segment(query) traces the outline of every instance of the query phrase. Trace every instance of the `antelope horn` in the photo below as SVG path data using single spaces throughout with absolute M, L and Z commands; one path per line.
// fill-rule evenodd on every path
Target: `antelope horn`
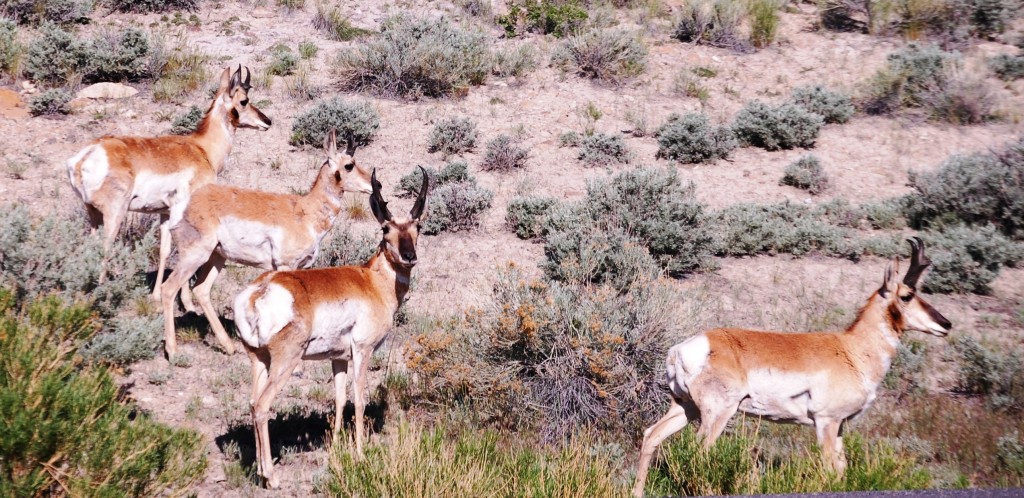
M 375 168 L 371 175 L 371 181 L 372 191 L 370 197 L 371 210 L 379 223 L 383 223 L 392 219 L 392 215 L 387 207 L 387 202 L 383 200 L 380 190 L 381 190 L 381 183 L 376 179 Z
M 250 83 L 251 77 L 251 72 L 248 67 L 245 67 L 245 77 L 243 81 L 243 86 L 247 91 L 252 88 L 251 87 Z
M 931 260 L 924 254 L 925 246 L 923 240 L 918 237 L 914 237 L 907 240 L 911 246 L 912 250 L 910 266 L 904 278 L 903 283 L 908 286 L 912 287 L 916 289 L 921 276 L 927 267 L 931 264 Z
M 420 167 L 422 178 L 422 185 L 419 193 L 413 207 L 410 212 L 410 216 L 415 220 L 420 218 L 422 215 L 426 205 L 427 195 L 429 188 L 429 178 L 426 170 L 421 165 Z

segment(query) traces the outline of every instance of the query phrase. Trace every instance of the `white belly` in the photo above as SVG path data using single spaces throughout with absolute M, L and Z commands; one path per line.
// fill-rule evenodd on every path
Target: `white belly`
M 748 372 L 748 396 L 740 404 L 740 410 L 746 413 L 765 417 L 771 420 L 809 424 L 813 424 L 812 416 L 815 410 L 812 394 L 816 385 L 826 381 L 824 373 L 798 373 L 775 370 L 759 369 Z
M 304 352 L 304 357 L 310 357 L 344 359 L 349 359 L 352 355 L 353 332 L 359 327 L 359 318 L 366 313 L 365 304 L 356 300 L 345 300 L 345 301 L 325 303 L 316 307 L 313 323 L 313 330 Z
M 279 227 L 272 226 L 257 222 L 232 218 L 224 218 L 221 222 L 217 232 L 220 253 L 229 260 L 241 264 L 268 269 L 275 269 L 281 266 L 280 253 L 283 242 L 283 230 Z
M 171 174 L 160 175 L 145 171 L 139 172 L 136 176 L 134 182 L 131 201 L 129 209 L 135 211 L 152 212 L 166 210 L 172 206 L 182 202 L 187 202 L 191 194 L 190 183 L 193 177 L 193 171 L 185 170 Z

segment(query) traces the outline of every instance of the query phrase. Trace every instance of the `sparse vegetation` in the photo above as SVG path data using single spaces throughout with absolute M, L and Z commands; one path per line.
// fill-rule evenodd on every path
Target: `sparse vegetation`
M 415 98 L 420 96 L 437 97 L 451 95 L 462 89 L 481 84 L 492 69 L 491 53 L 484 32 L 460 28 L 444 18 L 432 19 L 398 15 L 386 19 L 382 22 L 380 35 L 338 56 L 336 69 L 344 88 L 375 93 L 386 96 L 399 96 Z
M 543 221 L 549 209 L 557 203 L 556 199 L 545 197 L 534 197 L 518 197 L 509 202 L 505 219 L 507 225 L 519 238 L 528 240 L 539 239 L 545 234 Z
M 615 163 L 629 163 L 631 155 L 622 136 L 618 134 L 612 135 L 598 133 L 583 138 L 580 144 L 580 149 L 578 157 L 584 164 L 591 166 L 606 166 Z
M 205 86 L 209 78 L 209 74 L 206 68 L 206 63 L 211 59 L 208 55 L 193 48 L 184 41 L 180 41 L 177 46 L 173 49 L 159 69 L 157 79 L 153 85 L 153 99 L 159 102 L 174 101 L 187 94 L 195 91 Z
M 427 203 L 428 211 L 421 225 L 421 234 L 434 235 L 444 232 L 456 232 L 474 229 L 479 226 L 483 213 L 491 207 L 493 196 L 492 192 L 478 185 L 473 177 L 469 175 L 467 163 L 459 161 L 447 164 L 439 173 L 429 169 L 428 174 L 432 181 Z M 408 196 L 417 195 L 421 186 L 422 177 L 418 169 L 400 179 L 399 190 Z
M 529 151 L 520 145 L 519 142 L 508 135 L 503 134 L 496 137 L 487 143 L 486 150 L 481 167 L 484 171 L 491 171 L 506 172 L 524 168 L 529 157 Z
M 791 102 L 812 113 L 822 116 L 825 123 L 845 123 L 853 116 L 855 109 L 849 96 L 829 90 L 820 85 L 798 87 L 792 93 Z
M 326 34 L 329 39 L 340 41 L 349 41 L 362 36 L 369 34 L 369 31 L 353 26 L 348 18 L 342 13 L 341 8 L 337 5 L 329 5 L 324 1 L 318 1 L 312 23 L 314 28 Z
M 992 72 L 1002 80 L 1009 81 L 1024 78 L 1024 56 L 1020 55 L 1014 55 L 1002 54 L 988 59 L 988 65 Z M 0 42 L 1 47 L 3 42 Z M 3 49 L 0 49 L 1 54 Z
M 475 122 L 468 118 L 453 117 L 437 122 L 431 132 L 428 139 L 428 152 L 441 152 L 444 157 L 472 150 L 475 146 L 478 135 Z
M 176 11 L 195 11 L 199 9 L 199 0 L 100 0 L 113 10 L 121 12 L 140 13 Z
M 567 36 L 579 30 L 584 24 L 588 17 L 586 7 L 576 0 L 526 0 L 521 3 L 510 3 L 508 13 L 495 18 L 495 22 L 504 29 L 506 36 L 514 37 L 526 32 L 533 32 L 543 34 L 552 34 L 559 38 Z
M 802 157 L 790 164 L 785 169 L 785 173 L 781 181 L 782 184 L 791 186 L 808 191 L 811 195 L 816 195 L 822 192 L 827 188 L 829 183 L 827 175 L 822 167 L 819 159 L 813 155 L 807 155 Z
M 291 75 L 295 70 L 298 64 L 299 59 L 289 46 L 281 44 L 275 44 L 271 49 L 271 61 L 265 70 L 268 74 L 276 76 L 284 76 Z
M 29 105 L 30 113 L 34 116 L 68 114 L 70 110 L 67 103 L 71 100 L 71 95 L 65 90 L 60 88 L 45 91 L 35 96 L 30 100 Z
M 200 107 L 192 105 L 188 111 L 178 116 L 174 119 L 170 133 L 176 135 L 185 135 L 193 133 L 197 128 L 205 113 Z
M 613 83 L 637 76 L 645 71 L 647 62 L 647 48 L 639 35 L 622 29 L 604 30 L 592 28 L 568 37 L 558 45 L 552 55 L 552 63 L 564 70 L 571 71 L 585 77 Z
M 327 133 L 332 128 L 336 130 L 339 137 L 345 137 L 351 133 L 357 145 L 367 145 L 373 138 L 380 125 L 378 112 L 369 101 L 346 101 L 339 97 L 334 98 L 319 101 L 311 108 L 297 117 L 293 125 L 290 143 L 297 145 L 303 144 L 317 146 L 322 144 Z
M 656 157 L 672 159 L 684 164 L 709 162 L 727 157 L 737 144 L 731 129 L 727 127 L 712 127 L 708 121 L 707 115 L 691 113 L 684 115 L 672 114 L 666 123 L 656 131 L 659 147 Z
M 786 104 L 776 107 L 772 107 L 760 101 L 754 101 L 747 104 L 735 117 L 731 128 L 738 140 L 745 145 L 760 147 L 768 150 L 791 149 L 796 147 L 809 148 L 813 147 L 824 120 L 821 115 L 809 112 L 802 107 L 792 104 Z

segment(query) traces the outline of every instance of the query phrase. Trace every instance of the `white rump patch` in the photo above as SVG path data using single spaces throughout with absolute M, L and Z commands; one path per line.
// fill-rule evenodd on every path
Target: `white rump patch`
M 667 375 L 670 387 L 677 396 L 688 392 L 688 385 L 695 377 L 701 373 L 707 364 L 710 353 L 710 344 L 705 334 L 699 334 L 671 348 L 668 355 L 667 370 Z
M 94 193 L 101 187 L 109 172 L 109 161 L 104 148 L 96 143 L 85 148 L 69 160 L 66 164 L 72 185 L 84 202 L 91 203 Z M 77 178 L 80 174 L 81 183 L 77 183 Z
M 251 347 L 259 347 L 259 341 L 253 326 L 254 310 L 249 309 L 249 304 L 251 296 L 260 287 L 257 285 L 249 285 L 240 292 L 236 297 L 233 302 L 234 321 L 240 337 L 243 342 Z
M 291 293 L 283 287 L 273 283 L 266 285 L 265 291 L 256 299 L 254 309 L 255 320 L 250 319 L 250 326 L 256 329 L 255 345 L 246 340 L 246 343 L 253 347 L 262 347 L 269 343 L 270 339 L 279 332 L 293 320 L 295 315 L 294 306 L 294 299 Z

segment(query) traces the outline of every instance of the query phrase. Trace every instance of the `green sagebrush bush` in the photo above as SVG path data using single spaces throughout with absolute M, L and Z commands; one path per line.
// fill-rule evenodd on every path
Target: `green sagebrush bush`
M 10 78 L 16 77 L 20 74 L 23 56 L 25 48 L 19 40 L 17 24 L 12 20 L 0 15 L 0 75 L 5 75 Z
M 587 260 L 583 256 L 592 251 L 601 256 L 601 244 L 617 245 L 631 253 L 625 260 L 644 260 L 642 253 L 647 251 L 669 275 L 680 275 L 713 267 L 715 263 L 710 259 L 712 239 L 702 204 L 695 200 L 693 184 L 684 184 L 673 169 L 641 168 L 616 174 L 610 181 L 597 180 L 589 183 L 587 196 L 580 205 L 551 210 L 544 222 L 547 239 L 545 268 L 553 275 L 564 274 L 564 263 Z M 608 241 L 589 240 L 593 235 L 607 233 Z M 598 262 L 595 270 L 601 270 L 607 264 Z
M 444 18 L 432 19 L 398 15 L 383 20 L 379 35 L 348 51 L 339 54 L 336 67 L 343 88 L 371 92 L 386 96 L 417 97 L 421 96 L 436 97 L 450 95 L 458 89 L 481 84 L 493 67 L 491 51 L 485 34 L 481 31 L 459 27 Z
M 298 66 L 299 56 L 287 46 L 283 44 L 275 44 L 271 49 L 271 60 L 266 69 L 267 74 L 278 76 L 285 76 L 293 74 Z
M 800 256 L 814 251 L 832 256 L 857 259 L 862 251 L 850 230 L 836 225 L 828 220 L 824 212 L 803 205 L 787 203 L 760 205 L 742 203 L 730 206 L 715 213 L 709 223 L 716 228 L 714 232 L 716 252 L 724 256 L 737 256 L 786 253 Z
M 684 164 L 693 163 L 702 163 L 724 158 L 736 147 L 737 143 L 731 129 L 727 127 L 712 127 L 709 123 L 707 116 L 702 114 L 691 113 L 684 115 L 672 114 L 664 125 L 656 131 L 659 147 L 656 157 L 672 159 Z
M 1008 81 L 1024 78 L 1024 56 L 1016 55 L 1001 54 L 991 58 L 988 61 L 988 65 L 991 71 L 998 77 L 1003 80 Z
M 850 97 L 841 93 L 831 91 L 820 85 L 797 87 L 791 94 L 790 102 L 801 107 L 810 112 L 822 116 L 825 123 L 846 123 L 854 114 L 855 108 Z
M 997 349 L 986 347 L 970 336 L 962 335 L 956 337 L 952 344 L 952 353 L 959 366 L 957 389 L 965 393 L 986 395 L 990 406 L 996 409 L 1018 411 L 1024 410 L 1024 366 L 1019 357 L 1011 352 L 1001 352 Z
M 1015 266 L 1024 259 L 1024 244 L 1010 240 L 1000 233 L 993 225 L 977 226 L 945 226 L 941 231 L 926 231 L 923 237 L 929 245 L 929 256 L 932 261 L 932 269 L 924 285 L 926 291 L 936 293 L 967 292 L 986 294 L 990 292 L 989 285 L 998 275 L 1003 266 Z
M 199 0 L 103 0 L 101 1 L 115 11 L 137 13 L 164 12 L 177 10 L 194 11 L 199 10 Z
M 501 48 L 494 51 L 494 64 L 491 72 L 498 77 L 521 77 L 535 70 L 538 66 L 538 56 L 533 44 L 525 43 L 514 47 Z
M 314 264 L 315 267 L 332 267 L 350 265 L 360 265 L 368 261 L 377 251 L 380 240 L 375 234 L 363 233 L 357 233 L 351 224 L 336 223 L 319 247 Z
M 71 99 L 70 93 L 63 89 L 54 89 L 46 90 L 32 97 L 29 102 L 29 111 L 34 116 L 63 114 L 67 114 L 71 111 L 68 105 Z
M 920 340 L 915 339 L 901 342 L 893 359 L 889 370 L 883 380 L 882 384 L 886 389 L 893 390 L 901 395 L 913 392 L 919 392 L 926 388 L 928 362 L 927 353 L 927 344 Z
M 811 154 L 800 158 L 786 166 L 781 183 L 785 185 L 789 185 L 800 189 L 807 190 L 810 194 L 815 195 L 823 192 L 829 185 L 828 177 L 821 165 L 820 161 L 815 155 Z
M 161 343 L 163 328 L 163 319 L 161 315 L 143 316 L 136 316 L 132 315 L 115 317 L 108 320 L 104 331 L 95 336 L 81 348 L 81 353 L 84 358 L 95 363 L 106 363 L 114 365 L 126 365 L 148 359 L 152 359 Z
M 772 459 L 757 448 L 755 439 L 747 428 L 742 427 L 733 434 L 724 435 L 707 451 L 703 450 L 700 439 L 689 425 L 675 438 L 663 445 L 662 456 L 652 468 L 647 489 L 657 495 L 683 495 L 687 496 L 712 495 L 792 493 L 812 493 L 816 492 L 909 489 L 925 489 L 931 485 L 931 475 L 919 465 L 916 458 L 883 442 L 868 442 L 856 434 L 844 436 L 844 443 L 848 465 L 844 477 L 838 478 L 824 466 L 818 449 L 783 460 Z
M 455 232 L 474 229 L 479 226 L 484 212 L 491 207 L 494 195 L 491 191 L 478 185 L 475 179 L 468 172 L 468 166 L 463 160 L 447 164 L 441 171 L 437 172 L 432 169 L 427 170 L 428 177 L 432 179 L 427 205 L 428 211 L 421 225 L 421 233 L 433 235 L 443 232 Z M 408 196 L 418 195 L 422 180 L 421 172 L 417 169 L 399 181 L 399 190 Z
M 505 498 L 528 496 L 549 496 L 554 489 L 559 496 L 604 497 L 625 494 L 625 483 L 615 478 L 616 453 L 585 436 L 574 437 L 571 441 L 555 446 L 536 447 L 520 439 L 508 440 L 492 430 L 470 429 L 427 428 L 402 419 L 392 437 L 369 445 L 366 458 L 358 458 L 351 447 L 337 445 L 333 448 L 328 465 L 328 476 L 323 487 L 327 495 L 340 497 L 359 496 L 365 497 L 420 498 L 427 495 L 439 498 L 478 496 Z
M 176 135 L 187 135 L 195 132 L 205 113 L 199 106 L 192 105 L 189 110 L 175 118 L 172 123 L 172 127 L 169 133 Z
M 713 0 L 711 1 L 688 1 L 681 7 L 679 16 L 676 22 L 674 37 L 682 42 L 698 44 L 741 51 L 747 51 L 751 49 L 751 45 L 739 34 L 739 27 L 745 16 L 742 4 L 731 0 Z
M 479 419 L 502 426 L 537 429 L 545 440 L 560 440 L 584 426 L 636 438 L 664 406 L 664 395 L 656 380 L 663 376 L 664 352 L 675 323 L 671 310 L 672 293 L 664 282 L 649 280 L 622 290 L 603 285 L 588 285 L 528 278 L 521 270 L 511 266 L 500 273 L 493 291 L 493 304 L 484 309 L 471 311 L 415 338 L 406 365 L 422 379 L 421 394 L 429 399 L 473 410 Z
M 558 202 L 553 198 L 528 196 L 530 197 L 516 197 L 507 205 L 506 224 L 520 239 L 539 239 L 545 235 L 543 220 L 549 209 Z
M 146 32 L 135 28 L 126 28 L 122 30 L 101 32 L 87 40 L 81 39 L 53 24 L 44 24 L 40 29 L 40 35 L 29 43 L 25 61 L 25 73 L 32 78 L 53 85 L 64 85 L 78 77 L 85 83 L 100 81 L 136 81 L 153 76 L 151 40 Z
M 579 30 L 584 24 L 588 17 L 586 6 L 575 0 L 526 0 L 521 3 L 512 3 L 507 13 L 496 17 L 495 22 L 503 28 L 507 37 L 514 37 L 527 32 L 533 32 L 543 34 L 551 34 L 560 38 L 571 34 Z
M 915 191 L 907 197 L 907 216 L 914 227 L 941 229 L 943 225 L 963 223 L 983 225 L 991 223 L 1008 236 L 1017 240 L 1024 239 L 1024 141 L 1017 141 L 990 152 L 967 155 L 955 155 L 946 160 L 938 169 L 932 172 L 910 172 L 910 184 Z
M 0 289 L 0 400 L 0 458 L 0 494 L 7 496 L 35 496 L 66 493 L 72 496 L 139 496 L 183 492 L 201 479 L 206 467 L 205 447 L 202 436 L 193 431 L 176 429 L 157 423 L 131 406 L 120 404 L 118 384 L 104 367 L 80 367 L 74 359 L 78 347 L 95 333 L 99 326 L 88 304 L 66 302 L 54 295 L 27 300 L 18 312 L 14 292 Z
M 754 101 L 747 104 L 735 117 L 731 128 L 737 139 L 745 145 L 760 147 L 768 150 L 791 149 L 796 147 L 809 148 L 813 147 L 824 120 L 822 116 L 808 111 L 800 106 L 792 104 L 783 104 L 775 108 L 759 101 Z
M 486 149 L 481 165 L 481 169 L 488 171 L 508 172 L 517 169 L 521 169 L 526 166 L 529 155 L 529 149 L 520 145 L 519 141 L 506 134 L 502 134 L 487 142 Z
M 428 138 L 428 152 L 440 152 L 446 157 L 471 150 L 475 147 L 478 134 L 476 125 L 470 118 L 462 118 L 455 117 L 438 121 L 432 130 Z
M 87 20 L 95 4 L 94 0 L 6 0 L 2 8 L 4 15 L 11 17 L 19 23 L 36 26 L 47 22 L 63 25 Z
M 586 137 L 581 140 L 578 159 L 588 166 L 606 166 L 615 163 L 629 163 L 631 154 L 625 143 L 624 139 L 621 134 L 612 135 L 597 133 Z
M 336 130 L 340 143 L 344 143 L 345 137 L 351 134 L 357 145 L 365 145 L 372 141 L 380 125 L 379 116 L 373 105 L 367 101 L 347 101 L 339 97 L 335 97 L 325 100 L 319 100 L 314 106 L 297 117 L 293 125 L 290 143 L 297 145 L 305 144 L 317 147 L 323 143 L 327 133 L 332 128 Z
M 564 70 L 573 72 L 581 76 L 606 82 L 613 83 L 637 76 L 646 70 L 648 50 L 640 35 L 623 29 L 613 29 L 607 30 L 591 28 L 568 37 L 559 44 L 552 53 L 552 64 Z

